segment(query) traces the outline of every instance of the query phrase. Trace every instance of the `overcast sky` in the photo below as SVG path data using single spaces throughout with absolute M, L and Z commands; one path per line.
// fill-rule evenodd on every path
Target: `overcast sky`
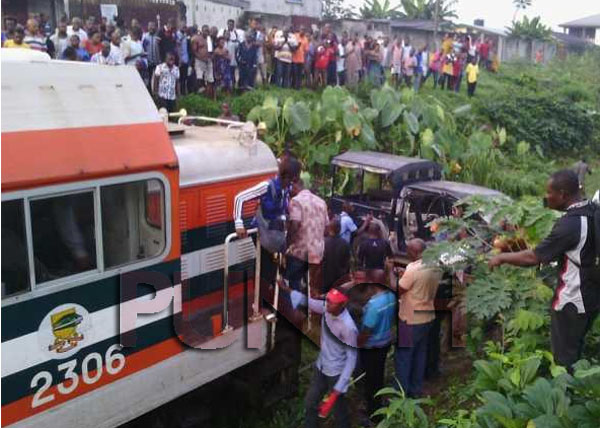
M 559 24 L 592 15 L 600 13 L 600 0 L 532 0 L 532 6 L 526 9 L 525 14 L 530 17 L 541 16 L 542 22 L 559 32 Z M 472 24 L 474 19 L 483 18 L 486 26 L 500 29 L 509 25 L 513 18 L 515 9 L 512 0 L 459 0 L 456 8 L 459 17 L 459 21 Z M 359 7 L 363 4 L 363 0 L 345 0 L 350 4 Z M 398 4 L 400 0 L 389 0 L 392 5 Z M 519 18 L 523 15 L 523 11 L 519 11 Z

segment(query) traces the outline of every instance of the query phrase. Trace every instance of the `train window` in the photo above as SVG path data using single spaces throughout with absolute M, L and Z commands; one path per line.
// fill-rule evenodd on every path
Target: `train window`
M 92 270 L 97 269 L 94 205 L 94 199 L 93 190 L 78 193 L 32 200 L 30 204 L 33 247 L 33 251 L 35 262 L 35 275 L 36 283 L 41 283 Z
M 2 202 L 1 207 L 1 247 L 2 251 L 1 258 L 1 292 L 2 298 L 7 297 L 30 290 L 28 255 L 25 228 L 23 203 L 22 199 L 8 201 Z
M 161 181 L 154 179 L 106 186 L 101 187 L 102 224 L 104 262 L 106 269 L 157 256 L 164 250 L 166 244 L 164 194 L 164 187 Z

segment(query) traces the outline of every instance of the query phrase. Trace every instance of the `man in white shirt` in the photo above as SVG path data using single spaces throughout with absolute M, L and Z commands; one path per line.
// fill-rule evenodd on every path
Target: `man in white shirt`
M 113 58 L 115 65 L 121 65 L 124 63 L 124 59 L 122 50 L 121 45 L 121 31 L 117 29 L 112 33 L 111 37 L 110 54 Z
M 57 29 L 55 34 L 50 37 L 50 39 L 54 45 L 55 51 L 55 59 L 59 59 L 63 57 L 64 50 L 69 46 L 69 42 L 70 38 L 67 32 L 67 26 L 66 22 L 59 22 Z
M 83 48 L 85 47 L 85 43 L 88 38 L 88 34 L 82 26 L 82 20 L 78 17 L 73 17 L 72 21 L 72 25 L 67 27 L 67 33 L 69 37 L 74 34 L 79 36 L 80 43 L 80 47 Z
M 357 347 L 358 330 L 349 312 L 346 308 L 348 297 L 340 291 L 334 288 L 328 292 L 325 301 L 312 298 L 308 298 L 308 302 L 306 296 L 295 290 L 290 290 L 290 298 L 294 307 L 300 304 L 308 304 L 309 310 L 324 315 L 321 320 L 320 352 L 314 367 L 314 372 L 305 400 L 306 406 L 305 427 L 310 428 L 316 428 L 318 424 L 317 414 L 329 412 L 323 408 L 333 406 L 336 420 L 336 426 L 340 428 L 350 428 L 349 412 L 345 396 L 349 386 L 351 377 L 356 365 L 358 352 Z M 324 403 L 319 405 L 320 401 L 327 392 L 330 398 Z
M 90 62 L 93 63 L 103 65 L 116 65 L 115 60 L 111 53 L 111 44 L 107 41 L 102 41 L 102 51 L 98 52 L 92 56 Z

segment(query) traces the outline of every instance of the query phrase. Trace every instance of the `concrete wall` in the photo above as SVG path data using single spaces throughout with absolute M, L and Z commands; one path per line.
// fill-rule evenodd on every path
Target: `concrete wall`
M 250 12 L 258 14 L 279 15 L 284 17 L 299 16 L 305 16 L 315 18 L 320 18 L 322 9 L 322 5 L 321 0 L 249 0 L 250 5 L 246 10 Z
M 391 37 L 392 39 L 396 37 L 406 40 L 407 36 L 410 41 L 411 46 L 415 48 L 420 48 L 427 44 L 432 51 L 435 45 L 434 40 L 433 33 L 427 31 L 411 30 L 397 29 L 393 29 Z M 438 39 L 441 46 L 441 39 L 443 39 L 439 36 L 444 34 L 441 31 L 438 36 Z
M 209 1 L 211 0 L 186 0 L 187 12 L 186 16 L 187 20 L 187 25 L 194 25 L 201 26 L 205 24 L 219 28 L 226 28 L 228 19 L 234 19 L 237 23 L 244 12 L 243 8 L 225 4 Z
M 507 38 L 504 42 L 501 52 L 501 61 L 514 61 L 523 60 L 533 62 L 536 60 L 536 54 L 540 49 L 543 55 L 543 62 L 546 63 L 556 56 L 558 52 L 556 43 L 550 42 L 545 42 L 533 40 L 527 40 L 516 38 Z

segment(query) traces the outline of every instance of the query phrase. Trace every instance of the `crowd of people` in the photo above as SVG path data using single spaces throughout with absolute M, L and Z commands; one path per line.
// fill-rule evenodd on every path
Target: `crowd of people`
M 439 331 L 440 318 L 448 314 L 438 310 L 438 297 L 448 281 L 441 267 L 423 263 L 423 254 L 428 244 L 417 237 L 402 244 L 410 261 L 405 268 L 398 267 L 399 245 L 393 243 L 385 224 L 371 215 L 356 216 L 351 203 L 346 202 L 336 214 L 327 202 L 305 187 L 300 176 L 301 164 L 287 152 L 279 161 L 279 175 L 238 194 L 235 199 L 233 216 L 238 237 L 247 237 L 246 226 L 257 227 L 261 245 L 261 287 L 272 292 L 276 283 L 283 292 L 279 307 L 282 313 L 300 328 L 310 315 L 320 318 L 320 351 L 305 399 L 305 427 L 318 427 L 318 420 L 333 411 L 337 427 L 372 426 L 378 421 L 373 415 L 382 404 L 375 393 L 385 385 L 385 367 L 390 348 L 394 350 L 395 387 L 401 387 L 408 397 L 417 398 L 424 395 L 424 379 L 439 376 L 440 347 L 450 345 Z M 594 231 L 600 227 L 600 206 L 583 198 L 577 173 L 572 170 L 564 170 L 551 175 L 546 191 L 549 208 L 567 212 L 556 224 L 551 234 L 534 249 L 502 254 L 489 258 L 490 269 L 505 264 L 531 266 L 560 260 L 559 284 L 552 302 L 551 328 L 552 350 L 556 362 L 572 372 L 573 365 L 581 356 L 585 337 L 600 309 L 600 293 L 597 282 L 600 278 L 600 246 L 595 246 Z M 346 396 L 347 390 L 363 376 L 364 410 L 352 412 L 361 420 L 351 419 Z M 243 204 L 258 197 L 261 203 L 251 224 L 242 219 Z M 464 206 L 455 206 L 452 217 L 464 217 Z M 436 235 L 436 239 L 465 239 L 462 231 L 454 237 Z M 449 281 L 469 281 L 455 277 Z
M 364 371 L 364 409 L 360 417 L 362 426 L 370 426 L 376 421 L 370 417 L 382 404 L 374 394 L 383 387 L 386 361 L 389 350 L 396 342 L 394 365 L 398 388 L 402 387 L 409 398 L 423 395 L 423 383 L 427 372 L 433 377 L 438 368 L 426 363 L 432 360 L 427 344 L 432 340 L 439 340 L 439 333 L 431 335 L 436 313 L 434 303 L 443 272 L 438 268 L 425 266 L 421 259 L 427 243 L 420 239 L 409 240 L 405 245 L 410 262 L 405 270 L 394 269 L 394 252 L 386 225 L 372 215 L 358 216 L 349 202 L 336 214 L 327 202 L 305 187 L 300 177 L 301 165 L 293 156 L 286 154 L 280 160 L 278 176 L 239 193 L 235 199 L 233 216 L 238 237 L 247 237 L 246 226 L 257 227 L 260 236 L 262 287 L 271 291 L 276 282 L 283 291 L 279 306 L 288 319 L 300 326 L 306 318 L 308 308 L 313 316 L 320 316 L 320 351 L 306 398 L 305 426 L 316 427 L 319 419 L 332 409 L 339 428 L 352 426 L 345 394 L 353 381 Z M 260 207 L 251 223 L 245 223 L 242 217 L 244 203 L 260 198 Z M 393 331 L 397 324 L 397 336 Z
M 413 46 L 408 36 L 374 38 L 344 31 L 338 36 L 327 23 L 319 29 L 300 26 L 280 29 L 275 26 L 268 30 L 256 19 L 250 19 L 246 29 L 238 28 L 234 20 L 229 20 L 224 28 L 206 25 L 200 27 L 180 25 L 172 17 L 163 25 L 159 22 L 142 23 L 133 18 L 127 27 L 120 18 L 113 23 L 104 18 L 88 17 L 84 20 L 78 17 L 61 19 L 54 30 L 44 14 L 32 14 L 23 26 L 11 17 L 5 17 L 1 43 L 4 48 L 28 48 L 48 53 L 52 58 L 109 65 L 126 65 L 135 67 L 164 107 L 173 108 L 177 95 L 203 91 L 212 98 L 218 90 L 228 94 L 237 89 L 243 91 L 254 88 L 256 81 L 288 88 L 315 88 L 330 85 L 354 86 L 365 79 L 378 86 L 388 80 L 398 87 L 405 86 L 417 90 L 431 78 L 433 86 L 458 91 L 466 74 L 469 96 L 474 95 L 480 67 L 492 68 L 491 54 L 492 42 L 488 39 L 477 40 L 471 35 L 446 34 L 438 50 L 431 51 L 429 45 Z

